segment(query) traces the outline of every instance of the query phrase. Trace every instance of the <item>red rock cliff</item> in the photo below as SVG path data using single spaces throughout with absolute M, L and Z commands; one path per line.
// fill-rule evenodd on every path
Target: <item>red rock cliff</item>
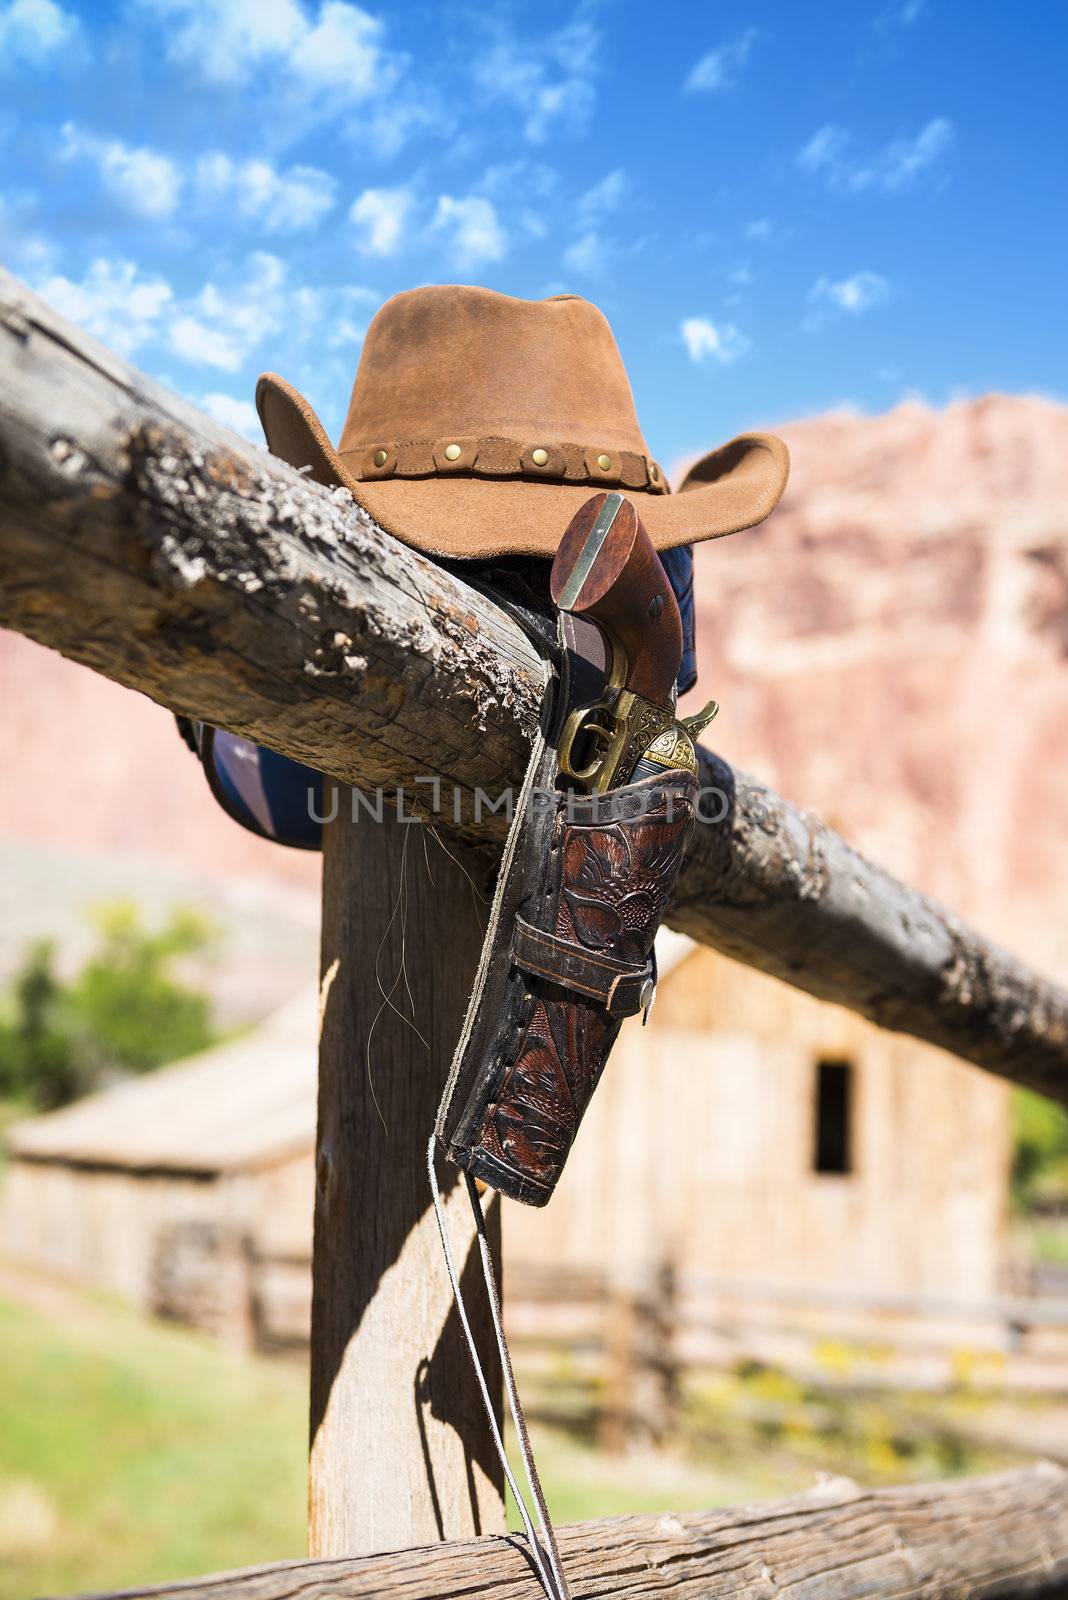
M 720 698 L 724 708 L 709 737 L 723 753 L 821 814 L 891 869 L 951 903 L 1004 942 L 1068 980 L 1068 408 L 1043 399 L 992 395 L 937 412 L 912 402 L 882 416 L 829 415 L 783 428 L 792 452 L 792 479 L 781 506 L 760 529 L 700 547 L 697 560 L 700 691 Z

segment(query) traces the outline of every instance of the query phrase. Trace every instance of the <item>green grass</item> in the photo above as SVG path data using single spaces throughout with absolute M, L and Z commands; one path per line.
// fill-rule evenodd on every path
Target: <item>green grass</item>
M 1030 1225 L 1031 1251 L 1034 1260 L 1042 1265 L 1068 1266 L 1068 1219 L 1062 1218 L 1046 1220 L 1033 1219 Z
M 0 1300 L 0 1600 L 27 1600 L 28 1596 L 127 1587 L 304 1554 L 306 1377 L 300 1364 L 234 1357 L 195 1333 L 144 1320 L 106 1300 L 61 1294 L 67 1315 Z M 654 1454 L 607 1460 L 553 1427 L 536 1426 L 540 1464 L 555 1514 L 561 1522 L 641 1510 L 686 1510 L 777 1491 L 779 1483 L 761 1485 Z
M 106 1300 L 62 1294 L 65 1316 L 0 1299 L 0 1600 L 152 1583 L 256 1562 L 300 1556 L 305 1548 L 306 1375 L 300 1364 L 235 1358 L 193 1332 L 146 1321 Z M 609 1462 L 556 1429 L 537 1426 L 539 1460 L 556 1515 L 562 1522 L 639 1510 L 690 1509 L 743 1497 L 751 1487 L 673 1459 L 646 1455 Z
M 0 1284 L 0 1600 L 129 1587 L 304 1554 L 306 1374 L 299 1363 L 235 1357 L 194 1332 L 146 1321 L 100 1297 L 82 1296 L 32 1279 L 8 1276 Z M 582 1406 L 576 1406 L 568 1431 L 535 1420 L 533 1429 L 541 1473 L 554 1513 L 560 1523 L 631 1512 L 683 1511 L 783 1495 L 808 1487 L 822 1468 L 845 1472 L 867 1483 L 989 1470 L 1019 1457 L 969 1446 L 958 1428 L 983 1401 L 977 1396 L 841 1395 L 756 1366 L 689 1383 L 679 1443 L 670 1453 L 639 1449 L 611 1459 L 595 1453 L 585 1436 Z M 567 1389 L 565 1364 L 541 1397 L 557 1405 Z M 537 1410 L 538 1377 L 520 1380 Z
M 637 1449 L 616 1458 L 606 1457 L 557 1428 L 538 1422 L 531 1425 L 538 1466 L 554 1520 L 561 1524 L 633 1513 L 683 1512 L 777 1497 L 811 1486 L 815 1478 L 812 1469 L 791 1472 L 779 1462 L 766 1469 L 754 1452 L 747 1461 L 713 1465 L 711 1460 L 695 1460 L 683 1449 L 661 1452 Z M 509 1528 L 520 1529 L 520 1520 L 510 1506 Z M 522 1486 L 521 1468 L 512 1448 L 512 1465 Z
M 191 1333 L 143 1322 L 117 1309 L 91 1303 L 82 1317 L 57 1319 L 0 1301 L 0 1598 L 26 1600 L 28 1596 L 151 1582 L 274 1558 L 299 1556 L 304 1550 L 306 1391 L 302 1371 L 280 1363 L 242 1362 Z
M 975 1426 L 998 1397 L 966 1387 L 968 1369 L 981 1365 L 981 1357 L 969 1362 L 961 1355 L 959 1388 L 951 1392 L 909 1392 L 887 1388 L 857 1389 L 803 1380 L 777 1369 L 744 1363 L 732 1371 L 695 1375 L 688 1384 L 685 1424 L 689 1437 L 702 1454 L 711 1453 L 735 1474 L 759 1455 L 766 1479 L 778 1482 L 777 1494 L 806 1486 L 819 1471 L 847 1476 L 867 1487 L 994 1472 L 1019 1464 L 1023 1452 L 978 1442 Z

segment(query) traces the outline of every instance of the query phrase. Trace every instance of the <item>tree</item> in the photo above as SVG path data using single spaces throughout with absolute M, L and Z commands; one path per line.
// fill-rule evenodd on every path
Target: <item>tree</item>
M 180 958 L 202 952 L 214 937 L 210 925 L 194 910 L 176 908 L 158 931 L 145 930 L 135 905 L 123 901 L 101 908 L 94 917 L 98 933 L 98 946 L 72 980 L 65 981 L 57 975 L 55 942 L 43 939 L 30 946 L 13 982 L 0 1029 L 0 1095 L 46 1109 L 61 1106 L 118 1075 L 142 1072 L 206 1047 L 217 1037 L 208 998 L 175 976 L 173 967 Z

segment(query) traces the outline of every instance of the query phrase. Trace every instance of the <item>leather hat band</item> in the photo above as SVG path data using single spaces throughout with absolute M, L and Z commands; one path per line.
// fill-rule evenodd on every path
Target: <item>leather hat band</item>
M 656 461 L 636 452 L 574 444 L 524 443 L 501 437 L 444 436 L 440 439 L 372 443 L 338 451 L 346 467 L 360 480 L 457 476 L 538 479 L 559 482 L 621 485 L 629 489 L 657 494 L 670 492 L 663 472 Z

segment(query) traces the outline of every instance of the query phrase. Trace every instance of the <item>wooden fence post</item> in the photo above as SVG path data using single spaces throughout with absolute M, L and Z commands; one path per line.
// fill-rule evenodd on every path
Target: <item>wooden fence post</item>
M 605 1295 L 602 1387 L 596 1432 L 598 1447 L 607 1454 L 620 1454 L 632 1439 L 661 1445 L 673 1435 L 678 1421 L 678 1373 L 674 1347 L 677 1312 L 676 1271 L 666 1256 L 655 1263 L 608 1282 Z
M 399 822 L 390 800 L 379 823 L 362 810 L 354 821 L 348 788 L 338 787 L 338 817 L 325 829 L 322 952 L 322 1003 L 311 1361 L 310 1554 L 322 1557 L 362 1554 L 504 1530 L 503 1482 L 446 1277 L 427 1181 L 425 1151 L 477 960 L 481 934 L 471 883 L 424 825 Z M 478 1266 L 466 1197 L 451 1169 L 441 1168 L 452 1238 L 494 1395 L 501 1395 L 500 1373 L 476 1280 Z M 487 1214 L 499 1248 L 499 1204 Z

